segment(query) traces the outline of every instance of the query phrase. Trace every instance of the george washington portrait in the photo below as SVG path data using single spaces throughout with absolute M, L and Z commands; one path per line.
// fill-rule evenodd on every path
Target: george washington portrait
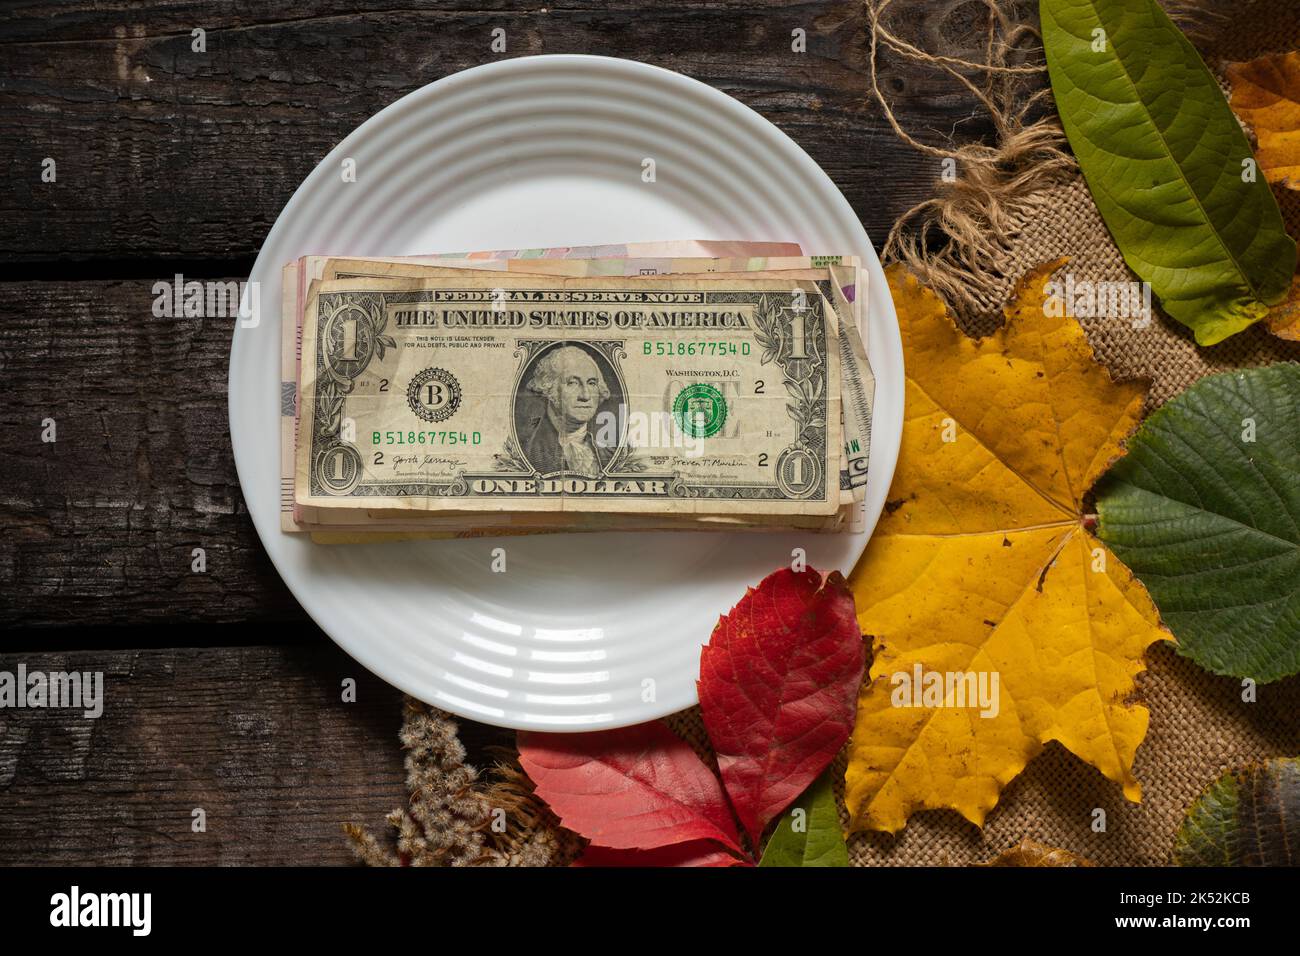
M 565 342 L 550 346 L 537 354 L 524 369 L 515 398 L 515 422 L 521 450 L 534 469 L 541 474 L 564 473 L 586 477 L 599 477 L 613 456 L 617 447 L 601 440 L 608 430 L 598 427 L 606 419 L 600 412 L 615 413 L 623 400 L 619 384 L 607 357 L 584 343 Z

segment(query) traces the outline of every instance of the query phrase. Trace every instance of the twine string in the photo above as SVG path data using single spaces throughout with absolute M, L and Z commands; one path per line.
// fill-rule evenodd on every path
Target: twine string
M 866 0 L 871 29 L 869 68 L 871 90 L 895 135 L 922 154 L 954 161 L 955 181 L 939 183 L 938 195 L 909 208 L 893 226 L 884 245 L 884 259 L 902 263 L 948 301 L 960 318 L 980 318 L 998 306 L 1013 241 L 1040 207 L 1046 191 L 1077 176 L 1078 170 L 1054 111 L 1040 109 L 1051 93 L 1041 79 L 1047 67 L 1042 59 L 1041 34 L 1034 25 L 1016 20 L 994 0 L 983 0 L 987 18 L 983 62 L 929 52 L 899 37 L 885 22 L 892 0 Z M 909 61 L 942 71 L 972 96 L 994 126 L 995 143 L 970 142 L 933 145 L 919 141 L 901 125 L 879 81 L 879 51 L 881 46 Z M 1033 56 L 1033 62 L 1009 63 L 1013 56 Z M 1035 48 L 1025 48 L 1028 40 L 1037 41 Z

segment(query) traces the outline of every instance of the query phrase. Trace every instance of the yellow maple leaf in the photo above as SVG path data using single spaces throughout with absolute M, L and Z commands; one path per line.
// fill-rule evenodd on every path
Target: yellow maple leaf
M 1244 63 L 1229 64 L 1226 72 L 1232 89 L 1231 104 L 1233 111 L 1253 128 L 1259 145 L 1257 159 L 1267 181 L 1300 190 L 1300 51 L 1281 55 L 1267 56 Z
M 1045 285 L 1058 261 L 1025 277 L 1002 330 L 978 342 L 959 332 L 938 297 L 897 266 L 888 271 L 906 353 L 906 422 L 890 503 L 851 579 L 863 631 L 873 638 L 874 662 L 860 695 L 845 784 L 852 829 L 898 830 L 917 809 L 952 808 L 979 826 L 1005 786 L 1052 739 L 1121 784 L 1129 800 L 1141 799 L 1131 762 L 1149 724 L 1146 708 L 1130 700 L 1147 645 L 1168 637 L 1144 588 L 1086 527 L 1084 497 L 1139 421 L 1146 385 L 1114 382 L 1096 362 L 1077 321 L 1048 306 Z M 943 681 L 940 699 L 916 693 L 934 681 Z M 986 707 L 977 700 L 981 679 L 991 692 Z

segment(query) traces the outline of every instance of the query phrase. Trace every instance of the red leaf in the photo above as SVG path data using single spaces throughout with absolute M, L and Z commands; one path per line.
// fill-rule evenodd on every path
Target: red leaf
M 753 866 L 725 851 L 713 841 L 701 840 L 648 850 L 613 849 L 592 844 L 572 865 L 576 867 L 710 867 Z
M 603 846 L 618 849 L 651 849 L 699 839 L 713 839 L 740 853 L 739 836 L 719 782 L 691 748 L 661 723 L 657 721 L 626 728 L 599 732 L 564 734 L 519 732 L 520 764 L 536 786 L 536 793 L 550 806 L 565 826 Z
M 724 783 L 738 816 L 756 846 L 766 825 L 806 789 L 845 743 L 853 727 L 857 695 L 866 660 L 853 598 L 841 574 L 834 572 L 824 580 L 811 568 L 799 574 L 785 568 L 770 575 L 746 595 L 729 614 L 721 618 L 701 656 L 701 675 L 697 684 L 703 718 L 716 751 Z

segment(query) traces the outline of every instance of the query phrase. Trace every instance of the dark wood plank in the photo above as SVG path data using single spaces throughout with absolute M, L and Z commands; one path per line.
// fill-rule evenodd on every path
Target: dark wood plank
M 339 826 L 349 820 L 382 826 L 383 815 L 406 800 L 402 754 L 396 739 L 401 720 L 401 696 L 331 646 L 287 649 L 264 648 L 80 652 L 0 656 L 0 670 L 15 674 L 20 661 L 31 671 L 100 671 L 104 681 L 103 716 L 92 720 L 73 710 L 0 710 L 0 864 L 338 864 L 352 860 Z M 341 702 L 343 679 L 357 680 L 357 702 Z M 192 832 L 192 811 L 205 810 L 207 832 Z
M 472 7 L 276 0 L 255 5 L 184 2 L 151 5 L 147 14 L 130 6 L 79 0 L 48 10 L 45 4 L 18 3 L 0 13 L 4 78 L 0 83 L 0 140 L 6 144 L 7 189 L 0 193 L 0 252 L 11 263 L 165 256 L 239 261 L 252 255 L 293 189 L 335 143 L 376 110 L 428 82 L 504 55 L 577 52 L 637 58 L 695 76 L 756 108 L 799 142 L 843 190 L 878 244 L 901 211 L 929 194 L 939 172 L 935 159 L 918 155 L 893 136 L 870 94 L 866 76 L 868 29 L 861 0 L 827 3 L 731 2 L 574 0 L 554 9 L 487 1 Z M 911 124 L 938 134 L 979 132 L 968 102 L 941 76 L 884 56 L 882 80 Z M 960 4 L 943 0 L 928 7 L 948 53 L 962 46 L 939 28 Z M 57 160 L 57 183 L 41 182 L 41 162 L 47 156 Z M 491 30 L 507 29 L 507 53 L 490 52 Z M 791 30 L 807 31 L 807 53 L 791 52 Z M 207 52 L 193 52 L 190 30 L 206 29 Z M 976 43 L 978 34 L 963 26 L 955 34 Z
M 231 452 L 225 393 L 233 320 L 153 319 L 151 281 L 0 283 L 0 354 L 4 359 L 6 398 L 0 409 L 0 525 L 0 625 L 8 629 L 54 625 L 135 625 L 146 623 L 305 619 L 265 555 L 245 511 Z M 192 572 L 194 548 L 206 551 L 206 572 Z M 57 441 L 42 442 L 43 420 L 54 419 Z M 169 643 L 184 643 L 183 633 Z

